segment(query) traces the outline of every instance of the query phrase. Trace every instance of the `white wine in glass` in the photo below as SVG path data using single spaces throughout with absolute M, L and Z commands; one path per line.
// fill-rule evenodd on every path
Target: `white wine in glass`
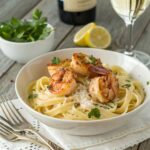
M 129 39 L 130 43 L 128 45 L 123 51 L 123 53 L 130 56 L 134 56 L 135 57 L 141 61 L 145 64 L 148 65 L 150 62 L 150 56 L 147 54 L 143 52 L 133 50 L 134 45 L 133 47 L 132 31 L 135 20 L 142 14 L 149 5 L 150 1 L 150 0 L 111 0 L 112 5 L 114 9 L 117 13 L 124 21 L 129 30 Z

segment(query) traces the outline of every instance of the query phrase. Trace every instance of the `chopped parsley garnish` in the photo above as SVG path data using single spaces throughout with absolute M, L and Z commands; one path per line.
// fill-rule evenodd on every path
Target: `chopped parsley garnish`
M 46 87 L 50 90 L 51 89 L 51 85 L 49 85 Z
M 89 119 L 90 118 L 95 117 L 96 118 L 100 118 L 101 114 L 100 115 L 100 110 L 98 108 L 95 108 L 91 109 L 91 110 L 88 114 Z
M 7 40 L 17 42 L 30 42 L 34 41 L 41 40 L 45 39 L 52 31 L 53 30 L 52 28 L 47 26 L 47 18 L 42 16 L 42 11 L 41 11 L 38 9 L 36 9 L 32 14 L 32 19 L 31 21 L 27 20 L 21 20 L 14 17 L 9 21 L 1 22 L 0 23 L 0 37 L 1 37 Z
M 149 85 L 150 83 L 150 81 L 147 81 L 147 85 Z
M 79 107 L 80 105 L 81 104 L 77 102 L 75 103 L 74 104 L 75 107 Z
M 90 62 L 88 62 L 94 65 L 96 65 L 96 61 L 97 61 L 95 57 L 92 55 L 90 57 L 89 55 Z
M 126 80 L 128 82 L 132 82 L 130 80 Z
M 52 64 L 59 64 L 61 62 L 59 58 L 57 57 L 53 57 L 52 62 Z
M 28 99 L 33 99 L 38 97 L 38 95 L 36 94 L 30 94 L 28 97 Z
M 123 88 L 127 88 L 131 87 L 131 84 L 126 84 L 122 85 Z
M 107 107 L 113 108 L 112 104 L 114 105 L 114 103 L 110 103 L 106 104 L 109 106 Z

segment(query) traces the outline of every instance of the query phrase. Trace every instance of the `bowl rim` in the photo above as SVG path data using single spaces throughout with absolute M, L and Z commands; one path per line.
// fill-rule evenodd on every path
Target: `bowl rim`
M 52 117 L 41 113 L 35 110 L 30 106 L 26 103 L 25 102 L 21 97 L 18 91 L 17 87 L 18 79 L 21 73 L 27 66 L 31 64 L 35 61 L 52 53 L 62 52 L 70 50 L 74 50 L 78 49 L 83 50 L 90 50 L 98 51 L 96 50 L 103 52 L 101 51 L 105 51 L 102 49 L 90 48 L 86 48 L 78 47 L 76 48 L 68 48 L 60 49 L 43 54 L 31 60 L 22 67 L 19 71 L 16 77 L 15 88 L 16 93 L 20 102 L 28 109 L 33 113 L 40 117 L 44 119 L 52 120 L 56 122 L 73 123 L 78 123 L 82 124 L 89 123 L 91 124 L 101 122 L 108 122 L 114 120 L 115 120 L 126 117 L 135 113 L 142 109 L 150 100 L 148 98 L 144 99 L 144 102 L 139 106 L 133 110 L 127 113 L 123 114 L 122 114 L 118 116 L 113 117 L 104 119 L 88 120 L 69 120 L 57 118 Z M 115 54 L 123 56 L 121 57 L 126 57 L 132 61 L 133 61 L 139 64 L 143 67 L 149 71 L 149 69 L 143 63 L 138 60 L 134 58 L 123 54 L 115 51 L 107 50 L 106 53 L 111 53 Z
M 44 39 L 43 40 L 39 40 L 28 42 L 16 42 L 7 40 L 0 36 L 0 41 L 4 42 L 5 43 L 14 44 L 18 45 L 16 44 L 20 45 L 23 44 L 21 45 L 26 44 L 34 44 L 39 42 L 44 41 L 52 36 L 52 34 L 56 31 L 53 29 L 55 29 L 51 24 L 47 22 L 47 27 L 50 27 L 52 30 L 48 36 Z M 30 19 L 27 20 L 30 21 Z M 31 21 L 32 21 L 32 20 L 31 19 Z

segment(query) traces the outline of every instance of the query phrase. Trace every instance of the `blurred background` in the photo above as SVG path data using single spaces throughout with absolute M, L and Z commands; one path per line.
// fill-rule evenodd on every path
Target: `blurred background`
M 55 37 L 55 41 L 53 45 L 53 50 L 61 49 L 64 48 L 75 47 L 75 44 L 73 42 L 73 38 L 75 34 L 82 26 L 69 25 L 62 22 L 59 17 L 58 13 L 57 0 L 0 0 L 0 21 L 4 21 L 8 20 L 14 16 L 21 19 L 26 19 L 31 18 L 32 11 L 37 8 L 42 10 L 44 16 L 47 16 L 48 22 L 54 26 L 56 30 Z M 113 9 L 110 0 L 98 0 L 96 7 L 96 21 L 97 25 L 101 25 L 108 29 L 112 37 L 112 41 L 111 45 L 107 49 L 113 50 L 117 50 L 119 48 L 124 48 L 125 43 L 128 38 L 125 31 L 125 26 L 124 22 Z M 22 66 L 19 64 L 9 59 L 5 56 L 4 56 L 0 50 L 0 77 L 1 75 L 0 84 L 0 94 L 6 91 L 12 95 L 12 97 L 15 97 L 14 87 L 14 83 L 16 75 Z M 137 20 L 135 24 L 134 29 L 133 40 L 135 45 L 135 49 L 144 51 L 150 54 L 149 44 L 150 42 L 150 9 L 147 9 Z

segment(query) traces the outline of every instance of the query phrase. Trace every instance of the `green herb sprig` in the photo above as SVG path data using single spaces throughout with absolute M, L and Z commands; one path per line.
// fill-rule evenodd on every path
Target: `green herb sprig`
M 47 88 L 48 89 L 50 90 L 52 88 L 51 85 L 48 85 Z
M 98 108 L 95 108 L 91 109 L 91 110 L 88 114 L 89 119 L 90 118 L 95 117 L 96 118 L 100 118 L 101 114 L 100 115 L 100 110 Z
M 38 95 L 36 94 L 31 93 L 28 97 L 28 99 L 33 99 L 38 97 Z
M 131 87 L 131 84 L 126 84 L 122 85 L 123 88 L 127 88 Z
M 88 62 L 94 65 L 96 65 L 96 61 L 97 61 L 95 57 L 93 55 L 89 56 L 89 58 L 90 62 Z
M 127 79 L 126 82 L 130 82 L 132 81 Z
M 57 57 L 53 57 L 52 62 L 52 64 L 60 64 L 61 60 Z
M 38 9 L 36 9 L 32 14 L 32 19 L 31 21 L 27 20 L 21 20 L 14 17 L 9 21 L 4 22 L 0 23 L 0 37 L 1 37 L 7 40 L 15 42 L 30 42 L 34 41 L 41 40 L 45 39 L 52 31 L 53 30 L 52 28 L 47 26 L 47 18 L 42 16 L 42 11 L 41 11 Z

